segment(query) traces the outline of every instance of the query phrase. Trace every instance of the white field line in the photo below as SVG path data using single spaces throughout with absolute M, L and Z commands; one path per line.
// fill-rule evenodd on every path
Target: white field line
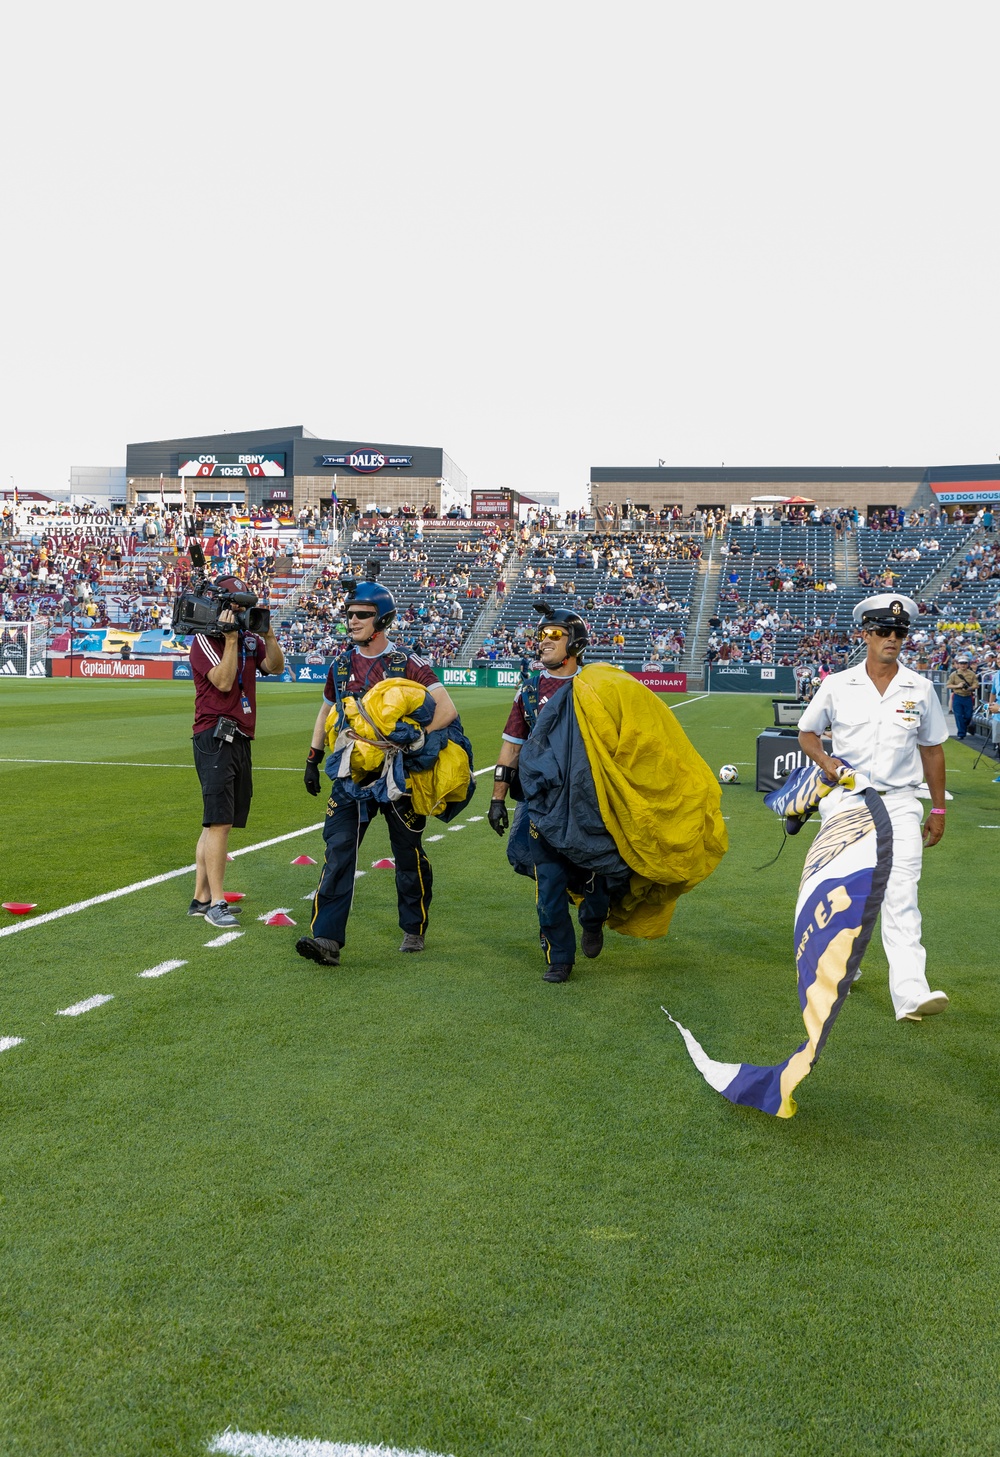
M 426 842 L 431 843 L 442 840 L 444 838 L 443 834 L 434 835 L 426 837 Z
M 0 1038 L 0 1053 L 23 1043 L 24 1039 L 20 1037 L 11 1037 Z
M 464 829 L 465 825 L 460 823 L 448 827 L 449 832 L 456 832 Z
M 113 994 L 97 994 L 83 1001 L 79 1002 L 57 1012 L 56 1015 L 71 1016 L 77 1016 L 87 1012 L 113 999 Z
M 695 697 L 684 700 L 682 702 L 673 704 L 668 706 L 674 711 L 691 703 L 699 701 L 710 696 L 709 694 L 702 694 Z
M 159 964 L 152 968 L 143 971 L 137 974 L 140 978 L 156 978 L 188 964 L 186 960 L 169 960 Z
M 8 936 L 25 930 L 159 884 L 195 871 L 195 865 L 189 865 L 147 879 L 26 920 L 11 926 L 0 928 L 0 937 Z M 230 852 L 231 859 L 323 829 L 321 823 Z
M 210 1440 L 207 1451 L 212 1454 L 221 1454 L 225 1457 L 444 1457 L 421 1449 L 400 1449 L 379 1444 L 336 1442 L 295 1437 L 273 1436 L 269 1433 L 249 1433 L 228 1429 Z
M 188 865 L 70 905 L 26 920 L 11 926 L 0 928 L 0 937 L 16 934 L 26 929 L 55 920 L 194 872 L 197 867 Z M 233 851 L 229 854 L 231 859 L 321 830 L 324 825 L 320 823 Z M 88 763 L 96 761 L 28 760 L 0 760 L 0 762 Z M 476 772 L 476 776 L 491 771 L 496 765 L 490 765 Z M 183 766 L 167 765 L 158 767 L 189 767 Z M 431 839 L 444 838 L 440 836 Z
M 226 945 L 245 934 L 238 930 L 224 933 L 203 945 L 208 948 L 218 948 Z
M 0 757 L 0 762 L 35 764 L 93 766 L 98 767 L 158 767 L 176 769 L 187 769 L 192 767 L 188 764 L 175 764 L 147 761 L 80 761 L 76 760 L 9 757 Z M 299 772 L 297 768 L 285 766 L 270 766 L 254 765 L 254 772 Z
M 158 767 L 176 769 L 188 769 L 192 766 L 188 763 L 180 764 L 150 761 L 101 761 L 16 757 L 0 756 L 0 762 L 32 764 L 67 765 L 103 767 Z M 297 766 L 266 766 L 254 764 L 254 772 L 301 772 Z M 477 777 L 494 769 L 496 765 L 491 765 L 474 772 L 473 777 Z
M 467 823 L 473 823 L 482 821 L 485 817 L 476 815 L 469 817 Z

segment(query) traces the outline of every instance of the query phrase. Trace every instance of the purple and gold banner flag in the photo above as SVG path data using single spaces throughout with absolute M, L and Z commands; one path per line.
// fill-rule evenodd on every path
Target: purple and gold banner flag
M 803 867 L 796 907 L 794 939 L 800 1005 L 808 1039 L 789 1058 L 773 1066 L 717 1062 L 709 1057 L 690 1031 L 663 1009 L 682 1035 L 693 1061 L 710 1085 L 730 1101 L 788 1119 L 797 1111 L 792 1091 L 815 1065 L 831 1028 L 858 973 L 880 909 L 892 863 L 892 831 L 889 816 L 877 792 L 858 774 L 849 787 L 816 786 L 824 797 L 821 826 Z

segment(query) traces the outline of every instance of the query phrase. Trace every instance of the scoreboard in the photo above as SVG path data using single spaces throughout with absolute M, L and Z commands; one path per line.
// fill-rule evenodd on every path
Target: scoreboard
M 178 470 L 178 476 L 188 478 L 224 478 L 285 477 L 285 453 L 216 453 L 181 459 Z

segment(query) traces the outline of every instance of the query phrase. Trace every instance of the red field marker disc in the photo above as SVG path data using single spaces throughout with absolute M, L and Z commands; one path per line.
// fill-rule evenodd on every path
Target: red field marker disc
M 37 903 L 3 902 L 1 908 L 15 915 L 24 915 L 29 913 L 36 908 Z

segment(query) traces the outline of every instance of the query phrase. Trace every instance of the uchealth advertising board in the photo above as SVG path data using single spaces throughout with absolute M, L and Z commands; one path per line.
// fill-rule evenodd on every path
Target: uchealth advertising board
M 51 659 L 51 676 L 56 677 L 70 677 L 84 679 L 112 679 L 124 681 L 146 681 L 154 679 L 173 679 L 175 666 L 172 662 L 153 659 L 125 659 L 106 657 L 64 657 Z
M 708 687 L 710 692 L 781 693 L 795 693 L 797 688 L 792 667 L 755 664 L 728 664 L 712 663 L 708 669 Z

